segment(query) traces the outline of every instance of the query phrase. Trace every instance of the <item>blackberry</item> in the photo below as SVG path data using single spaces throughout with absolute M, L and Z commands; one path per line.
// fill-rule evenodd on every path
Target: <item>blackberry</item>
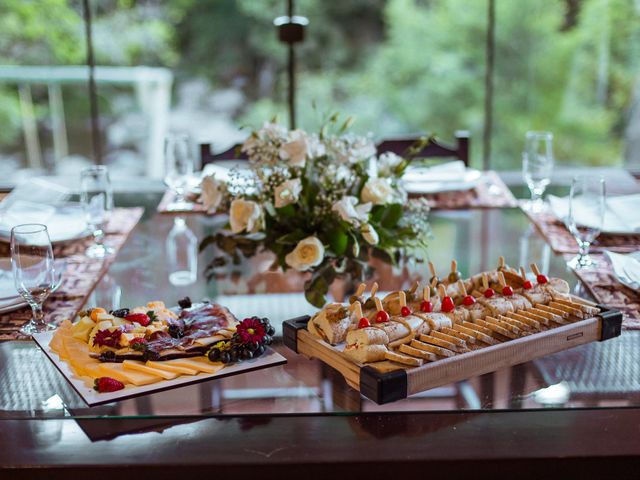
M 148 349 L 143 352 L 142 359 L 145 362 L 150 360 L 153 361 L 158 360 L 159 356 L 159 353 L 155 351 Z
M 120 308 L 122 309 L 112 310 L 109 313 L 114 316 L 120 318 L 125 318 L 128 314 L 129 316 L 130 310 L 127 308 Z
M 168 330 L 169 335 L 174 338 L 179 339 L 177 338 L 181 338 L 184 336 L 184 332 L 182 328 L 181 329 L 179 325 L 169 325 Z
M 101 353 L 99 357 L 99 361 L 104 362 L 114 362 L 116 358 L 116 355 L 114 351 L 108 350 L 106 351 Z
M 178 305 L 183 309 L 191 308 L 192 306 L 192 302 L 190 298 L 191 297 L 185 296 L 184 298 L 178 301 Z

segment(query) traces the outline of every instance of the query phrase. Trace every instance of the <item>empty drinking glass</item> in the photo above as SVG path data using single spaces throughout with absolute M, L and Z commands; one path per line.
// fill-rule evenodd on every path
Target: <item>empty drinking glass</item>
M 165 145 L 165 175 L 164 180 L 166 185 L 175 192 L 175 198 L 173 202 L 167 206 L 167 210 L 181 210 L 188 209 L 192 206 L 185 201 L 185 192 L 190 178 L 194 171 L 194 159 L 191 148 L 191 143 L 188 135 L 184 134 L 175 134 L 167 137 Z
M 604 223 L 606 199 L 605 182 L 602 177 L 589 175 L 582 175 L 574 178 L 572 182 L 569 200 L 569 208 L 567 220 L 567 227 L 574 236 L 578 244 L 579 254 L 569 262 L 569 266 L 575 269 L 580 269 L 597 265 L 589 255 L 590 246 L 600 233 Z
M 46 225 L 39 224 L 22 224 L 12 228 L 10 242 L 12 270 L 16 289 L 32 308 L 32 319 L 20 329 L 21 333 L 29 336 L 35 333 L 55 328 L 55 326 L 45 322 L 42 305 L 53 289 L 55 284 L 55 275 L 53 251 Z
M 167 238 L 166 242 L 167 256 L 169 272 L 169 280 L 172 285 L 181 286 L 193 284 L 196 280 L 197 274 L 197 264 L 198 244 L 196 236 L 188 227 L 184 219 L 180 217 L 174 218 L 174 225 Z
M 93 166 L 82 169 L 81 176 L 81 200 L 85 209 L 86 220 L 93 232 L 95 243 L 86 250 L 86 255 L 92 258 L 102 258 L 113 253 L 113 248 L 104 245 L 104 229 L 109 219 L 113 206 L 113 194 L 107 166 Z
M 553 169 L 554 160 L 553 155 L 553 134 L 550 132 L 543 132 L 531 131 L 526 133 L 525 148 L 523 154 L 523 178 L 531 192 L 531 201 L 528 207 L 534 212 L 540 212 L 544 210 L 544 202 L 542 197 L 547 186 L 550 182 Z

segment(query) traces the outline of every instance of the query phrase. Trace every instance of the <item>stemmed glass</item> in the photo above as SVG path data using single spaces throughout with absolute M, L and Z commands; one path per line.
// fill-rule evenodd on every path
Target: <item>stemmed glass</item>
M 572 182 L 569 200 L 569 208 L 567 220 L 567 227 L 574 236 L 579 246 L 579 254 L 567 263 L 571 268 L 578 269 L 597 266 L 589 254 L 590 246 L 603 228 L 606 204 L 605 180 L 598 176 L 581 175 L 574 178 Z
M 22 224 L 12 228 L 10 242 L 12 270 L 16 289 L 32 308 L 32 319 L 19 330 L 22 334 L 30 336 L 35 333 L 55 328 L 55 326 L 44 321 L 44 314 L 41 306 L 53 289 L 55 284 L 55 275 L 53 251 L 48 232 L 47 227 L 41 224 Z
M 544 211 L 544 202 L 542 197 L 547 186 L 550 182 L 554 163 L 552 141 L 553 143 L 553 134 L 550 132 L 543 132 L 531 131 L 526 133 L 525 149 L 523 153 L 523 178 L 531 192 L 531 200 L 529 207 L 532 212 L 538 213 Z
M 194 171 L 194 159 L 191 149 L 191 143 L 188 135 L 184 134 L 175 134 L 167 137 L 165 145 L 165 175 L 164 180 L 166 185 L 175 192 L 175 199 L 167 208 L 167 210 L 183 210 L 188 209 L 192 206 L 185 200 L 185 193 L 188 182 Z
M 113 253 L 114 248 L 104 245 L 104 229 L 107 223 L 113 207 L 113 194 L 107 166 L 93 166 L 82 169 L 81 176 L 81 200 L 84 206 L 86 219 L 88 224 L 92 230 L 95 243 L 86 250 L 86 255 L 91 258 L 103 258 Z

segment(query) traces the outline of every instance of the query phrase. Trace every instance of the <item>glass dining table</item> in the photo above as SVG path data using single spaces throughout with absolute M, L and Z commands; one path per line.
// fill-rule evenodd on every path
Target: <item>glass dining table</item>
M 176 217 L 155 212 L 163 192 L 157 191 L 135 194 L 116 194 L 117 206 L 144 206 L 144 216 L 86 303 L 114 308 L 139 305 L 156 299 L 171 304 L 188 295 L 193 300 L 208 299 L 226 306 L 239 318 L 255 315 L 269 318 L 278 331 L 273 347 L 288 360 L 284 365 L 89 408 L 32 341 L 7 341 L 0 345 L 0 440 L 5 447 L 0 453 L 0 465 L 35 474 L 46 467 L 53 478 L 70 468 L 94 473 L 144 467 L 158 472 L 158 478 L 187 469 L 199 472 L 216 465 L 239 472 L 256 465 L 280 477 L 314 464 L 317 472 L 339 463 L 347 474 L 365 461 L 381 472 L 392 472 L 397 461 L 416 466 L 428 461 L 450 473 L 481 461 L 486 468 L 503 469 L 504 462 L 518 460 L 529 465 L 532 473 L 544 468 L 539 459 L 585 460 L 574 465 L 575 472 L 590 468 L 592 459 L 632 458 L 640 453 L 640 332 L 628 331 L 606 342 L 587 344 L 574 349 L 431 390 L 380 406 L 350 388 L 340 374 L 321 362 L 294 353 L 282 344 L 282 322 L 314 311 L 302 294 L 303 275 L 270 271 L 271 258 L 263 253 L 206 278 L 206 266 L 214 255 L 209 249 L 199 253 L 197 282 L 187 286 L 174 286 L 169 280 L 166 241 Z M 568 268 L 563 257 L 554 254 L 520 209 L 488 209 L 484 210 L 435 210 L 430 213 L 432 233 L 428 256 L 438 269 L 445 271 L 453 258 L 464 276 L 492 268 L 501 254 L 511 266 L 536 262 L 545 273 L 568 280 L 576 295 L 589 296 Z M 407 261 L 395 266 L 376 264 L 375 277 L 382 291 L 408 287 L 414 280 L 430 276 L 425 262 Z M 221 227 L 224 219 L 187 214 L 185 223 L 199 239 Z

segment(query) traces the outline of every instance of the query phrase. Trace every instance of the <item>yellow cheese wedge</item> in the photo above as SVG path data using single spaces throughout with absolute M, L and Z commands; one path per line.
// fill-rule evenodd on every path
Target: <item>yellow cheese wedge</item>
M 211 373 L 215 373 L 221 369 L 225 366 L 220 362 L 210 362 L 206 357 L 202 356 L 203 357 L 198 357 L 179 359 L 171 360 L 172 365 L 180 366 L 188 368 L 192 368 L 196 369 L 200 372 Z
M 99 368 L 101 376 L 108 376 L 125 383 L 133 384 L 138 386 L 142 385 L 146 385 L 159 382 L 163 379 L 157 376 L 133 370 L 125 370 L 121 363 L 100 363 Z
M 193 375 L 197 374 L 199 370 L 192 368 L 185 367 L 172 364 L 170 359 L 170 361 L 161 361 L 157 362 L 153 361 L 147 361 L 146 364 L 147 366 L 161 370 L 180 374 Z
M 133 370 L 152 375 L 158 376 L 168 380 L 176 378 L 180 374 L 147 366 L 144 364 L 136 361 L 126 360 L 123 363 L 125 370 Z
M 49 344 L 50 349 L 59 355 L 62 350 L 62 344 L 63 338 L 61 333 L 60 332 L 56 332 L 52 338 Z

